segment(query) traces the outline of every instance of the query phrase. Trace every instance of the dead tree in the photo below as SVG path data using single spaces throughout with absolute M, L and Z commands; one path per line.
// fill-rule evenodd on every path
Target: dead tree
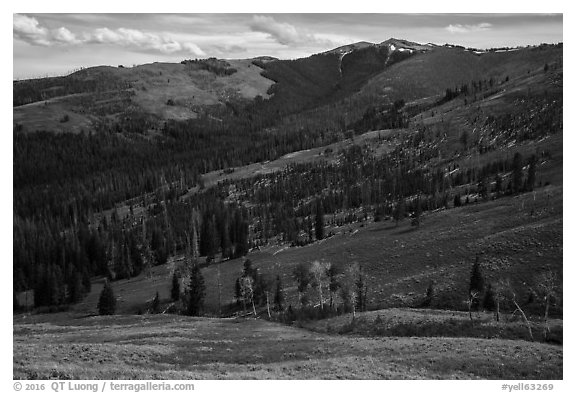
M 471 322 L 473 325 L 472 308 L 473 304 L 477 301 L 479 297 L 479 292 L 477 291 L 472 291 L 474 290 L 470 291 L 468 299 L 466 302 L 467 306 L 468 306 L 469 316 Z
M 320 306 L 321 310 L 323 310 L 324 299 L 323 296 L 323 287 L 328 286 L 328 279 L 329 281 L 328 272 L 331 267 L 331 263 L 322 263 L 318 261 L 314 261 L 310 269 L 310 273 L 312 274 L 313 286 L 317 288 L 319 296 Z
M 495 311 L 496 321 L 499 322 L 500 320 L 500 307 L 501 303 L 504 299 L 506 287 L 507 283 L 502 280 L 499 280 L 496 284 L 492 286 L 493 296 L 493 297 L 495 304 Z
M 556 294 L 557 285 L 556 284 L 556 276 L 550 269 L 537 277 L 538 283 L 538 288 L 542 295 L 545 303 L 544 318 L 544 337 L 546 341 L 549 337 L 550 329 L 548 322 L 549 309 L 551 300 Z
M 531 341 L 535 341 L 534 340 L 530 323 L 526 316 L 526 315 L 522 309 L 517 301 L 517 298 L 516 293 L 509 280 L 507 280 L 506 283 L 506 288 L 508 296 L 515 307 L 515 309 L 514 314 L 517 310 L 521 315 L 523 320 L 528 330 Z
M 353 316 L 352 320 L 354 321 L 356 316 L 356 305 L 358 297 L 357 288 L 356 284 L 360 273 L 360 269 L 358 264 L 354 263 L 347 268 L 343 278 L 343 281 L 341 287 L 343 298 L 347 299 L 350 303 L 352 307 L 352 312 Z

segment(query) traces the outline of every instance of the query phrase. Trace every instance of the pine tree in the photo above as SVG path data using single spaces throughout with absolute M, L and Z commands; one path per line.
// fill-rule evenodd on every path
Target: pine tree
M 297 283 L 297 287 L 300 301 L 302 300 L 302 297 L 308 286 L 310 282 L 310 273 L 307 267 L 303 263 L 299 263 L 293 270 L 293 276 Z
M 180 281 L 178 276 L 176 272 L 175 271 L 172 277 L 171 297 L 172 301 L 178 301 L 180 297 Z
M 324 237 L 324 211 L 322 201 L 320 198 L 318 198 L 316 204 L 315 230 L 316 238 L 318 240 L 322 240 Z
M 460 207 L 462 205 L 460 195 L 458 194 L 454 196 L 454 207 Z
M 160 308 L 160 301 L 159 294 L 157 291 L 151 305 L 151 312 L 155 314 L 159 312 Z
M 526 190 L 529 191 L 533 191 L 535 185 L 536 179 L 536 159 L 533 155 L 530 160 L 528 171 L 528 174 L 526 182 Z
M 396 223 L 396 227 L 400 221 L 404 219 L 405 211 L 405 201 L 403 198 L 399 198 L 401 199 L 397 202 L 396 207 L 394 211 L 394 219 Z
M 498 173 L 495 178 L 495 187 L 494 191 L 497 195 L 501 193 L 503 189 L 502 184 L 502 178 Z
M 100 295 L 97 307 L 100 315 L 111 315 L 115 314 L 116 306 L 116 299 L 113 292 L 110 282 L 106 281 L 103 289 Z
M 283 311 L 284 296 L 283 293 L 282 284 L 281 280 L 280 275 L 277 275 L 276 280 L 276 289 L 274 299 L 274 303 L 276 311 Z
M 423 303 L 424 308 L 425 307 L 429 307 L 430 306 L 435 295 L 434 292 L 434 286 L 433 282 L 430 282 L 428 287 L 427 287 L 425 299 Z
M 356 281 L 356 305 L 358 310 L 361 311 L 365 311 L 366 309 L 366 286 L 364 280 L 364 276 L 362 273 L 361 269 L 359 267 L 358 272 L 358 277 Z
M 244 256 L 248 253 L 249 249 L 248 241 L 249 229 L 248 222 L 243 221 L 239 224 L 238 233 L 238 237 L 236 246 L 235 251 L 235 256 L 236 258 Z
M 188 292 L 188 301 L 187 314 L 193 316 L 199 316 L 202 309 L 204 301 L 205 293 L 205 285 L 203 277 L 201 273 L 198 265 L 197 264 L 192 267 L 190 275 L 190 280 Z
M 74 270 L 69 282 L 68 287 L 68 301 L 71 303 L 75 303 L 79 301 L 84 295 L 82 283 L 82 279 L 80 274 L 78 271 Z
M 522 186 L 523 182 L 523 171 L 522 173 L 523 166 L 523 162 L 522 155 L 518 152 L 514 154 L 512 169 L 513 169 L 512 180 L 512 186 L 513 192 L 517 193 L 521 191 Z
M 419 196 L 415 201 L 414 214 L 411 226 L 416 226 L 417 228 L 420 226 L 422 210 L 421 201 Z
M 494 291 L 491 284 L 488 284 L 482 301 L 482 305 L 483 309 L 490 311 L 494 311 L 496 307 L 496 303 L 495 298 Z

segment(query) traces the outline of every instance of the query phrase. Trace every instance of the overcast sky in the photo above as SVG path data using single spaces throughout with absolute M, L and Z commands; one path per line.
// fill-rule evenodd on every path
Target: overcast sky
M 439 44 L 450 43 L 481 48 L 563 42 L 563 16 L 556 14 L 258 14 L 13 14 L 13 78 L 61 75 L 78 68 L 99 65 L 131 65 L 160 61 L 178 62 L 187 58 L 217 57 L 222 58 L 248 58 L 267 55 L 285 59 L 302 57 L 358 41 L 381 42 L 391 37 L 424 43 L 430 42 Z

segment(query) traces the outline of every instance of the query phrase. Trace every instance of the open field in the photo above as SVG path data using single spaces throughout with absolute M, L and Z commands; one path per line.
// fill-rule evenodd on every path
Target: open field
M 73 319 L 60 315 L 23 318 L 15 317 L 13 375 L 15 379 L 73 378 L 78 379 L 401 379 L 562 379 L 562 347 L 543 344 L 496 339 L 391 337 L 371 338 L 330 335 L 259 320 L 208 319 L 166 315 L 95 317 Z

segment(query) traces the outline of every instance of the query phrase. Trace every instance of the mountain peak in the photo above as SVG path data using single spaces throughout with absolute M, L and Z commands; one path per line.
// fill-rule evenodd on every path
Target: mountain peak
M 375 44 L 370 42 L 364 41 L 360 41 L 355 43 L 345 45 L 322 53 L 327 54 L 344 54 L 351 51 L 355 50 L 362 49 L 372 46 L 376 45 Z
M 384 41 L 377 45 L 380 46 L 387 46 L 393 50 L 397 49 L 401 50 L 418 51 L 423 51 L 430 50 L 431 46 L 410 41 L 402 39 L 391 38 Z

